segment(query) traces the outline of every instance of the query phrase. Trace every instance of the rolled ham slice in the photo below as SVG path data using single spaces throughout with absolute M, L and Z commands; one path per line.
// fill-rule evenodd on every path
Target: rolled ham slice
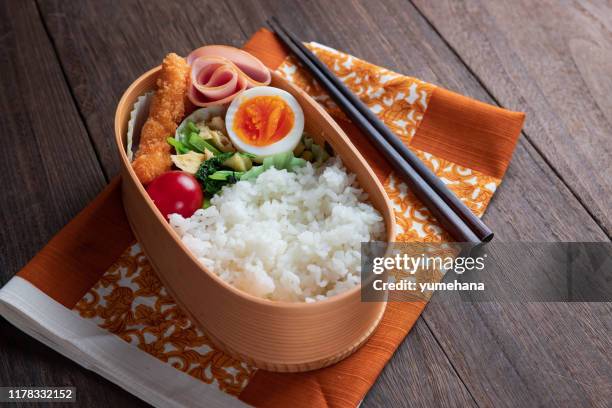
M 190 79 L 190 84 L 187 95 L 193 104 L 202 107 L 229 103 L 240 92 L 249 88 L 268 85 L 271 81 L 271 73 L 260 60 L 245 51 L 232 47 L 219 45 L 203 46 L 195 50 L 187 56 L 187 62 L 191 66 Z

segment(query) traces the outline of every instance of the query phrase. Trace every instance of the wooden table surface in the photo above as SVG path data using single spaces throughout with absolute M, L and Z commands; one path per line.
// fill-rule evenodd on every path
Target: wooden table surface
M 4 174 L 0 199 L 1 235 L 0 284 L 6 282 L 65 224 L 93 198 L 120 169 L 113 147 L 113 113 L 121 93 L 139 74 L 156 65 L 170 50 L 183 55 L 206 42 L 240 45 L 273 14 L 305 40 L 315 40 L 386 67 L 496 105 L 528 113 L 524 130 L 504 181 L 483 218 L 501 241 L 610 241 L 612 229 L 612 5 L 608 0 L 551 2 L 547 1 L 338 0 L 284 1 L 199 0 L 180 2 L 154 1 L 109 1 L 5 0 L 0 2 L 1 168 Z M 363 402 L 363 406 L 463 406 L 558 407 L 612 406 L 612 303 L 470 304 L 448 294 L 435 296 Z M 81 406 L 145 406 L 140 400 L 35 341 L 0 319 L 0 385 L 76 385 Z

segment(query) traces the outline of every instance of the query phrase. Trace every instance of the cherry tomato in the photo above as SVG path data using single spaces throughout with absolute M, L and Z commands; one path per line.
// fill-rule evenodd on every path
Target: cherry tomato
M 203 192 L 197 180 L 191 174 L 180 171 L 171 171 L 163 174 L 154 179 L 146 188 L 149 195 L 164 217 L 168 218 L 170 214 L 177 213 L 185 217 L 190 217 L 197 209 L 201 208 L 203 200 Z

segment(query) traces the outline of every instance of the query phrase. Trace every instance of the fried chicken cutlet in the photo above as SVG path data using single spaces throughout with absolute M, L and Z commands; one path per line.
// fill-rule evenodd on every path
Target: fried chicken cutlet
M 170 170 L 172 165 L 171 157 L 171 147 L 166 141 L 169 136 L 173 136 L 185 113 L 187 87 L 190 68 L 185 59 L 171 52 L 164 58 L 157 83 L 157 89 L 154 95 L 150 106 L 149 115 L 141 131 L 139 148 L 132 163 L 133 168 L 139 180 L 145 185 L 149 183 L 159 175 Z

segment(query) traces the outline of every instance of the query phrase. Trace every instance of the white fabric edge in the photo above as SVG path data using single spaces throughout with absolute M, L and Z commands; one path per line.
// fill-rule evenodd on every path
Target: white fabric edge
M 333 48 L 322 44 L 315 41 L 311 41 L 309 44 L 316 47 L 329 51 L 336 53 L 341 53 L 341 52 Z
M 15 276 L 0 291 L 0 315 L 21 330 L 84 367 L 95 372 L 151 405 L 158 407 L 244 407 L 248 405 L 220 390 L 213 384 L 207 384 L 165 363 L 86 320 L 52 299 L 25 279 Z

